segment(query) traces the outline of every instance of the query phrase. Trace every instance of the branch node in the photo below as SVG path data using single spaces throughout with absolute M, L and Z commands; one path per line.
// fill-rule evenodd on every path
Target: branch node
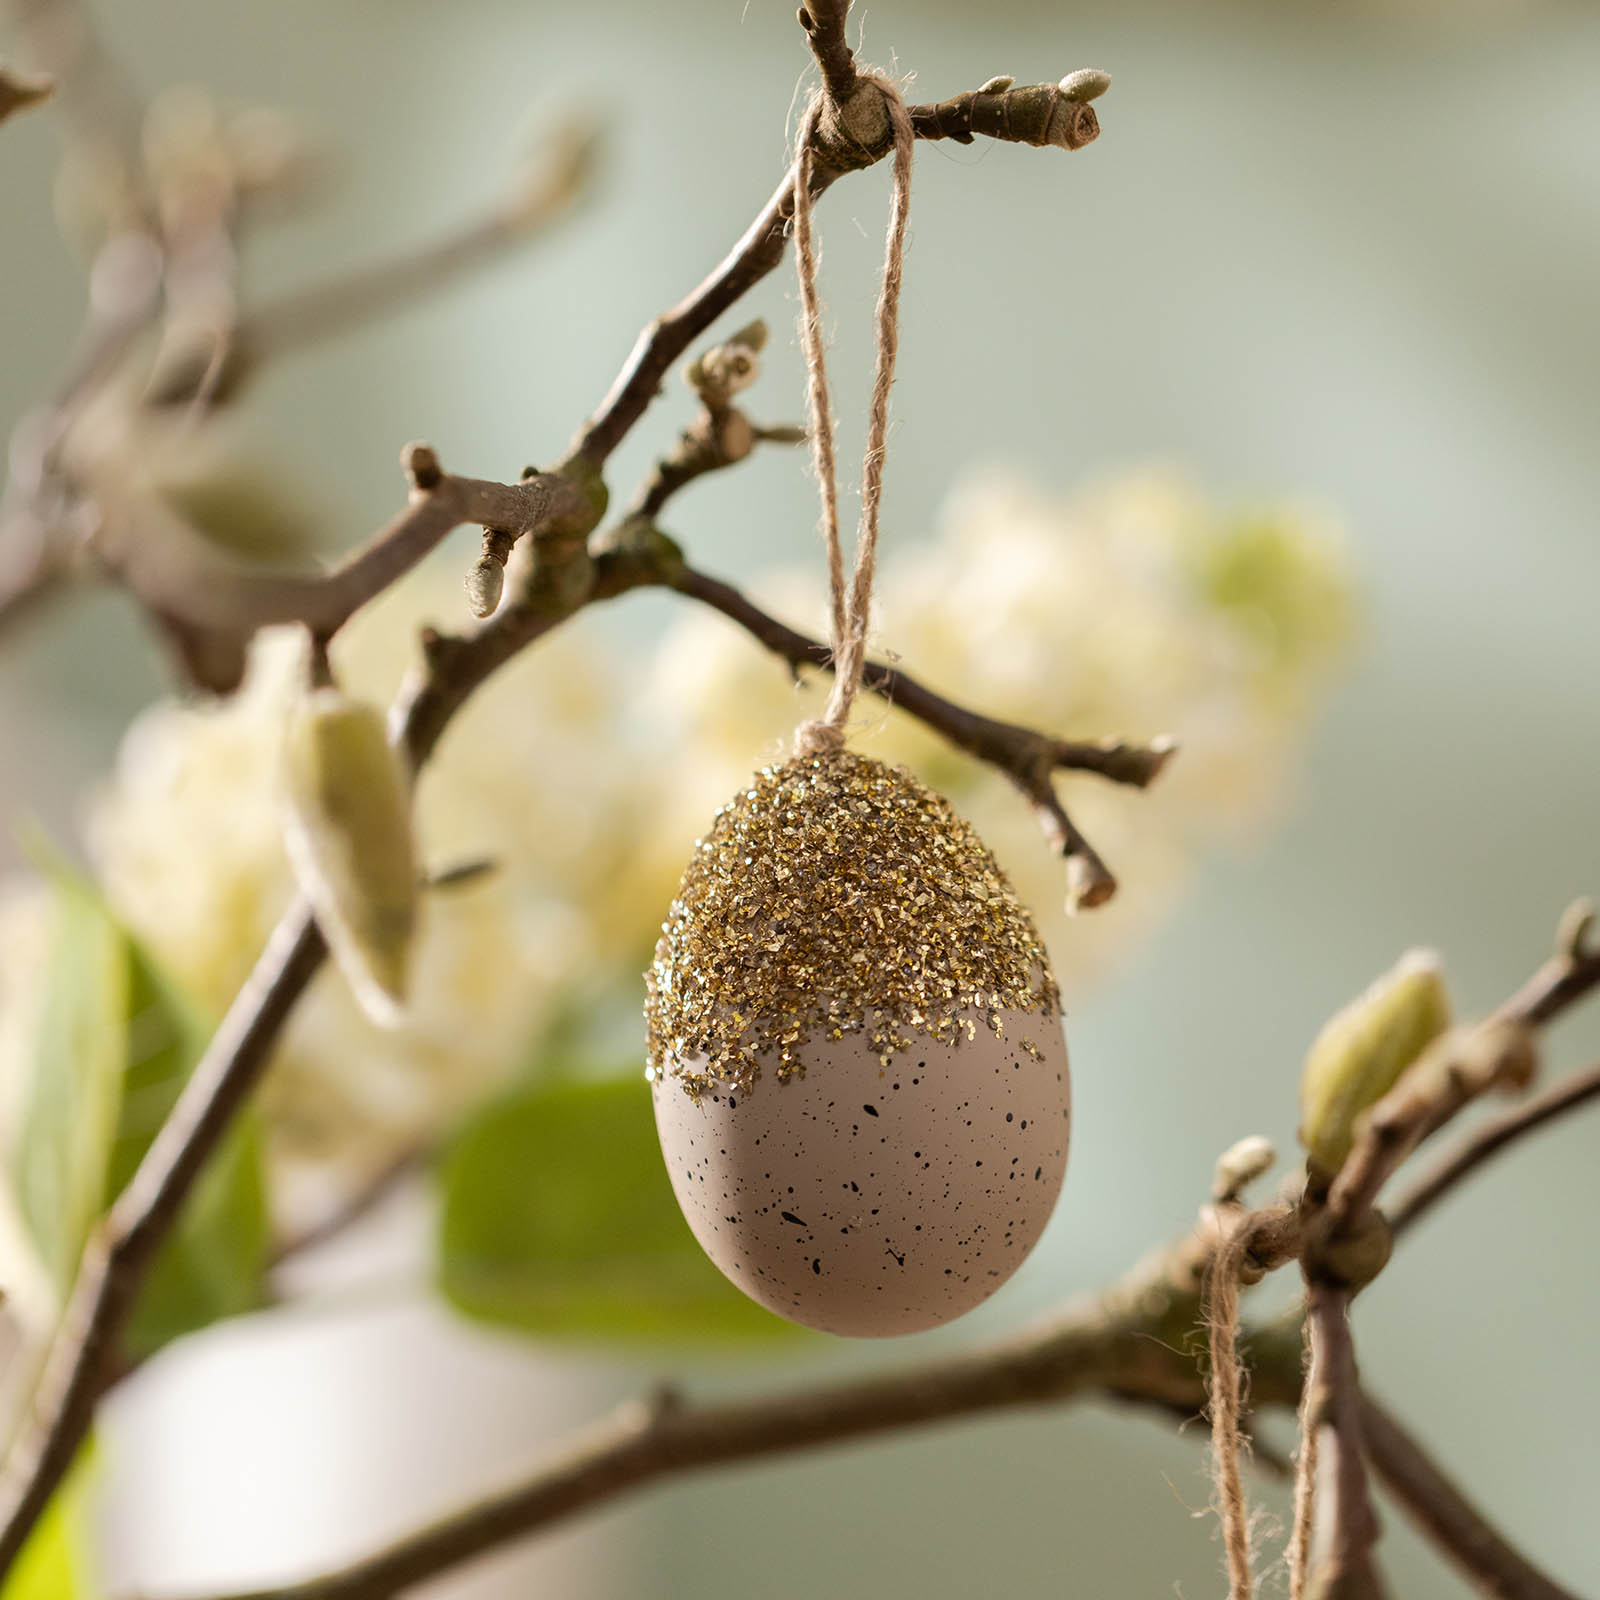
M 1254 1135 L 1240 1139 L 1219 1157 L 1214 1172 L 1212 1199 L 1219 1204 L 1237 1203 L 1247 1187 L 1271 1169 L 1278 1159 L 1275 1147 L 1264 1136 Z
M 1587 899 L 1578 899 L 1571 903 L 1563 913 L 1558 925 L 1555 947 L 1557 957 L 1576 966 L 1590 956 L 1590 939 L 1595 927 L 1597 914 L 1594 904 Z
M 853 54 L 845 41 L 845 22 L 850 0 L 814 0 L 797 11 L 797 20 L 804 31 L 821 73 L 828 98 L 836 103 L 849 99 L 857 84 L 857 74 Z
M 444 474 L 437 455 L 430 445 L 420 442 L 411 442 L 404 448 L 401 458 L 403 468 L 412 490 L 419 493 L 426 493 L 436 488 L 442 480 Z
M 419 634 L 419 640 L 425 663 L 431 668 L 438 666 L 460 641 L 454 636 L 442 632 L 431 626 L 423 626 Z
M 1114 896 L 1118 886 L 1116 878 L 1091 848 L 1080 841 L 1065 850 L 1067 883 L 1066 910 L 1072 915 L 1098 907 Z
M 424 887 L 430 891 L 449 891 L 469 886 L 497 872 L 503 863 L 493 855 L 465 860 L 427 875 L 424 880 Z

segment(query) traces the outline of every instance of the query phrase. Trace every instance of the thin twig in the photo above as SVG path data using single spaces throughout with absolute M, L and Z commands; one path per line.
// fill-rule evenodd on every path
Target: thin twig
M 598 143 L 591 130 L 574 124 L 557 132 L 542 163 L 526 175 L 482 215 L 408 251 L 357 268 L 326 281 L 295 290 L 241 316 L 233 331 L 232 345 L 212 392 L 214 400 L 235 395 L 244 380 L 269 360 L 311 343 L 323 342 L 407 305 L 497 260 L 514 247 L 528 243 L 571 214 L 587 187 Z M 156 404 L 181 403 L 191 395 L 176 387 L 149 395 Z
M 1058 739 L 965 709 L 944 698 L 897 668 L 875 661 L 867 662 L 862 686 L 932 727 L 953 744 L 1004 772 L 1036 810 L 1049 840 L 1067 862 L 1070 900 L 1075 908 L 1100 904 L 1115 889 L 1115 880 L 1072 823 L 1054 790 L 1050 775 L 1056 771 L 1089 771 L 1116 782 L 1144 787 L 1154 780 L 1175 752 L 1175 743 L 1164 737 L 1139 746 L 1121 740 L 1091 743 Z M 768 615 L 733 587 L 686 565 L 670 577 L 671 586 L 729 617 L 791 666 L 832 670 L 828 648 Z
M 1540 1571 L 1498 1533 L 1391 1413 L 1364 1391 L 1360 1397 L 1360 1420 L 1366 1456 L 1376 1474 L 1421 1532 L 1428 1536 L 1476 1591 L 1495 1600 L 1579 1600 L 1576 1596 Z
M 1367 1486 L 1361 1426 L 1361 1399 L 1348 1317 L 1350 1293 L 1343 1287 L 1313 1281 L 1308 1287 L 1306 1312 L 1311 1352 L 1307 1422 L 1317 1430 L 1317 1453 L 1324 1489 L 1313 1539 L 1314 1548 L 1308 1593 L 1320 1600 L 1381 1600 L 1387 1592 L 1372 1557 L 1380 1531 Z
M 847 101 L 855 90 L 857 75 L 853 54 L 846 41 L 845 30 L 850 0 L 810 0 L 799 12 L 799 20 L 818 65 L 828 97 L 837 102 Z
M 291 1259 L 327 1244 L 370 1216 L 410 1178 L 426 1167 L 438 1148 L 437 1139 L 429 1139 L 405 1148 L 386 1162 L 327 1214 L 301 1231 L 281 1239 L 273 1249 L 268 1265 L 274 1272 Z
M 1600 1098 L 1600 1061 L 1480 1126 L 1450 1156 L 1405 1192 L 1389 1211 L 1391 1230 L 1396 1236 L 1416 1222 L 1463 1179 L 1504 1148 L 1547 1123 Z
M 308 909 L 299 904 L 283 919 L 137 1170 L 88 1247 L 35 1395 L 32 1421 L 7 1459 L 0 1486 L 6 1524 L 0 1532 L 0 1574 L 10 1569 L 33 1526 L 78 1452 L 105 1381 L 117 1358 L 119 1336 L 156 1251 L 168 1233 L 194 1181 L 261 1076 L 283 1022 L 321 962 L 326 947 Z
M 793 164 L 748 230 L 712 272 L 677 306 L 657 317 L 641 334 L 603 402 L 572 443 L 571 454 L 601 466 L 650 405 L 671 367 L 714 321 L 782 262 L 793 214 L 795 169 Z M 842 175 L 887 156 L 891 147 L 886 118 L 881 143 L 869 147 L 853 141 L 847 151 L 830 145 L 818 150 L 812 165 L 811 195 L 814 201 Z M 910 107 L 913 125 L 928 125 L 924 107 Z M 1001 139 L 1012 137 L 1002 130 L 992 136 Z
M 55 81 L 47 77 L 30 77 L 13 71 L 0 62 L 0 123 L 19 112 L 47 101 L 54 92 Z

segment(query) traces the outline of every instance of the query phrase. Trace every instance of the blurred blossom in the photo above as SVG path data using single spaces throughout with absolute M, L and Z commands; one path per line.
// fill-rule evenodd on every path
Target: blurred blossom
M 540 1040 L 575 1017 L 634 1017 L 644 963 L 695 837 L 756 766 L 785 754 L 796 722 L 820 706 L 820 680 L 798 689 L 785 668 L 715 613 L 686 611 L 630 686 L 594 616 L 582 615 L 509 665 L 463 712 L 418 786 L 420 856 L 431 871 L 489 856 L 495 873 L 427 897 L 408 1020 L 397 1032 L 370 1025 L 331 966 L 322 973 L 291 1021 L 262 1097 L 286 1215 L 304 1217 L 538 1057 Z M 1169 907 L 1198 848 L 1260 822 L 1280 800 L 1311 709 L 1349 634 L 1350 584 L 1337 538 L 1312 516 L 1283 510 L 1222 512 L 1177 479 L 1152 474 L 1118 481 L 1061 504 L 1007 476 L 978 477 L 953 497 L 936 540 L 896 552 L 881 581 L 877 639 L 933 686 L 975 708 L 1070 737 L 1175 735 L 1182 752 L 1151 791 L 1140 794 L 1083 775 L 1062 782 L 1069 805 L 1124 884 L 1112 906 L 1068 923 L 1062 868 L 1007 782 L 875 700 L 857 702 L 860 748 L 910 765 L 972 818 L 1041 917 L 1069 993 Z M 304 669 L 297 635 L 273 631 L 257 640 L 245 689 L 225 704 L 156 706 L 135 724 L 91 816 L 90 849 L 112 905 L 204 1007 L 223 1012 L 293 893 L 281 838 L 278 768 L 283 721 Z M 337 642 L 335 668 L 347 693 L 386 703 L 413 660 L 418 624 L 460 615 L 459 572 L 444 564 L 415 575 L 360 615 Z M 823 616 L 818 572 L 754 585 L 780 616 L 815 625 Z
M 1169 906 L 1199 848 L 1258 826 L 1282 802 L 1310 711 L 1349 640 L 1352 587 L 1341 541 L 1325 520 L 1292 508 L 1219 509 L 1173 474 L 1126 476 L 1062 502 L 1001 473 L 973 477 L 950 497 L 935 541 L 892 552 L 879 585 L 875 643 L 933 688 L 970 707 L 1068 738 L 1175 736 L 1180 753 L 1150 790 L 1140 794 L 1086 775 L 1058 779 L 1067 807 L 1122 881 L 1118 898 L 1083 918 L 1067 918 L 1062 863 L 1045 848 L 1035 818 L 1004 777 L 950 747 L 919 723 L 868 698 L 857 702 L 855 739 L 861 750 L 913 767 L 973 821 L 1040 919 L 1069 998 Z M 821 705 L 820 681 L 799 688 L 741 631 L 714 614 L 686 614 L 663 641 L 653 683 L 662 716 L 677 727 L 670 803 L 677 860 L 756 760 L 783 756 L 795 722 Z M 822 630 L 821 576 L 758 585 L 780 615 Z
M 435 1130 L 525 1063 L 533 1042 L 605 961 L 618 931 L 606 891 L 640 824 L 644 797 L 616 728 L 622 716 L 619 686 L 581 619 L 511 665 L 463 713 L 418 789 L 417 823 L 421 856 L 430 871 L 488 856 L 495 872 L 427 897 L 406 1022 L 397 1032 L 373 1028 L 331 967 L 317 979 L 287 1029 L 262 1097 L 288 1215 L 314 1214 L 340 1188 Z M 293 893 L 281 835 L 279 767 L 284 719 L 303 672 L 302 645 L 290 629 L 259 637 L 244 690 L 224 704 L 157 706 L 129 730 L 112 780 L 93 808 L 88 839 L 103 885 L 117 911 L 200 1003 L 221 1015 Z M 335 667 L 347 692 L 386 704 L 410 662 L 420 622 L 452 617 L 459 607 L 458 573 L 418 574 L 358 617 L 336 646 Z

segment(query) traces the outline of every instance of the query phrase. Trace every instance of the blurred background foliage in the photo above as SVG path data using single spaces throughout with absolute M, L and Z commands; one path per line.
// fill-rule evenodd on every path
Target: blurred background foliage
M 1045 924 L 1072 1007 L 1078 1133 L 1066 1199 L 1038 1257 L 969 1327 L 996 1327 L 1109 1276 L 1190 1218 L 1216 1153 L 1245 1131 L 1291 1141 L 1297 1063 L 1322 1019 L 1412 941 L 1442 946 L 1465 1011 L 1494 1002 L 1542 950 L 1558 907 L 1595 883 L 1594 633 L 1600 130 L 1590 91 L 1600 20 L 1589 6 L 1374 4 L 1333 13 L 1247 6 L 951 4 L 866 14 L 867 48 L 940 96 L 1004 70 L 1042 79 L 1090 63 L 1114 73 L 1102 141 L 1082 154 L 930 147 L 919 155 L 878 635 L 913 670 L 972 705 L 1074 736 L 1175 734 L 1184 753 L 1148 796 L 1073 785 L 1074 811 L 1125 883 L 1113 907 L 1068 923 L 1058 868 L 1007 787 L 896 715 L 865 708 L 862 747 L 911 764 L 973 817 Z M 496 872 L 431 897 L 412 1018 L 398 1034 L 374 1030 L 330 971 L 297 1012 L 254 1120 L 195 1199 L 140 1312 L 135 1358 L 197 1329 L 123 1385 L 97 1453 L 96 1559 L 126 1587 L 256 1582 L 342 1557 L 484 1481 L 665 1362 L 734 1388 L 903 1355 L 790 1336 L 753 1368 L 729 1358 L 788 1330 L 722 1286 L 676 1220 L 637 1076 L 639 972 L 691 840 L 815 699 L 723 621 L 649 594 L 585 615 L 507 670 L 454 727 L 418 796 L 427 865 L 492 856 Z M 453 469 L 502 478 L 557 453 L 646 320 L 698 279 L 771 188 L 804 56 L 788 5 L 590 6 L 152 2 L 101 19 L 156 100 L 145 149 L 173 205 L 229 174 L 275 172 L 297 204 L 248 228 L 247 305 L 429 238 L 514 194 L 529 144 L 571 110 L 607 132 L 603 175 L 584 211 L 521 255 L 375 323 L 284 354 L 200 437 L 99 422 L 85 459 L 251 554 L 303 558 L 354 543 L 398 504 L 397 446 L 425 436 Z M 4 908 L 0 1099 L 16 1200 L 3 1239 L 13 1401 L 94 1209 L 120 1186 L 289 895 L 274 780 L 297 646 L 264 636 L 241 694 L 220 706 L 175 702 L 126 603 L 78 596 L 0 646 L 0 804 L 81 856 L 86 870 L 19 865 Z M 450 1592 L 790 1594 L 1148 1592 L 1214 1587 L 1215 1552 L 1183 1511 L 1204 1501 L 1198 1450 L 1137 1421 L 1088 1410 L 993 1422 L 686 1486 L 458 1581 Z M 1486 1178 L 1361 1305 L 1365 1369 L 1518 1536 L 1579 1588 L 1600 1581 L 1578 1511 L 1594 1490 L 1582 1443 L 1600 1425 L 1582 1351 L 1600 1288 L 1549 1212 L 1583 1215 L 1600 1182 L 1576 1127 Z M 52 381 L 82 306 L 76 263 L 115 196 L 82 167 L 57 172 L 49 118 L 34 112 L 0 137 L 7 301 L 0 420 L 9 425 Z M 821 621 L 813 490 L 795 454 L 769 449 L 675 501 L 668 522 L 694 556 L 801 626 Z M 842 184 L 819 214 L 847 460 L 865 381 L 881 183 Z M 410 660 L 419 621 L 458 621 L 466 532 L 338 641 L 341 680 L 382 700 Z M 444 1150 L 435 1185 L 412 1182 L 352 1241 L 269 1274 L 271 1254 L 373 1178 Z M 751 411 L 791 421 L 803 403 L 786 276 L 739 308 L 775 328 Z M 19 1594 L 87 1594 L 82 1510 L 70 1501 L 41 1533 Z M 612 469 L 623 493 L 689 412 L 676 383 Z M 1396 1584 L 1409 1595 L 1462 1593 L 1391 1525 Z M 466 1315 L 534 1336 L 509 1347 L 439 1308 L 430 1283 Z M 1499 1276 L 1491 1314 L 1469 1316 L 1488 1259 Z M 211 1481 L 249 1460 L 248 1494 Z

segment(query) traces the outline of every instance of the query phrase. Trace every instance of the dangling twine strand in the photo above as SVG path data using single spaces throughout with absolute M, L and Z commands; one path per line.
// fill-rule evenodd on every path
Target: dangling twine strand
M 1317 1465 L 1318 1429 L 1312 1411 L 1314 1391 L 1319 1387 L 1319 1375 L 1311 1371 L 1309 1317 L 1305 1324 L 1306 1358 L 1298 1420 L 1300 1435 L 1296 1465 L 1291 1536 L 1287 1552 L 1290 1600 L 1304 1600 L 1308 1581 L 1310 1547 L 1314 1528 L 1315 1492 Z
M 820 94 L 812 101 L 802 126 L 795 182 L 794 230 L 802 315 L 802 338 L 808 373 L 808 428 L 821 499 L 821 526 L 827 553 L 831 604 L 830 637 L 835 680 L 823 717 L 801 724 L 795 738 L 795 753 L 805 755 L 841 748 L 852 704 L 864 674 L 871 596 L 875 573 L 890 394 L 899 340 L 898 321 L 914 142 L 910 113 L 894 84 L 876 74 L 861 74 L 882 91 L 894 136 L 893 187 L 881 287 L 875 314 L 876 357 L 862 475 L 861 510 L 854 569 L 847 587 L 839 522 L 835 444 L 827 381 L 812 219 L 812 143 L 824 103 Z
M 1209 1406 L 1212 1429 L 1212 1471 L 1223 1525 L 1229 1581 L 1229 1600 L 1252 1600 L 1252 1581 L 1248 1507 L 1242 1480 L 1240 1427 L 1242 1372 L 1237 1353 L 1241 1269 L 1252 1242 L 1255 1219 L 1247 1214 L 1222 1232 L 1207 1276 L 1206 1303 L 1210 1363 Z

